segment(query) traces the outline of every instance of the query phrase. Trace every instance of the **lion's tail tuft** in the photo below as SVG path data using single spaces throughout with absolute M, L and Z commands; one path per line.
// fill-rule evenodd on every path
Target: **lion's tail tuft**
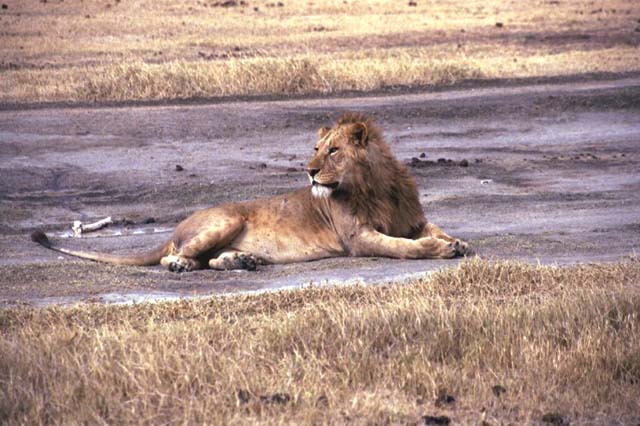
M 31 240 L 47 248 L 51 248 L 51 243 L 49 239 L 46 235 L 41 229 L 36 229 L 31 235 Z

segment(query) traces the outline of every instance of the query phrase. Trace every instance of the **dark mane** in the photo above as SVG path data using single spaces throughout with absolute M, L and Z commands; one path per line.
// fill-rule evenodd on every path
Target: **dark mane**
M 420 231 L 426 222 L 419 199 L 417 187 L 406 166 L 398 161 L 385 141 L 381 131 L 373 122 L 372 118 L 365 114 L 354 112 L 346 112 L 338 118 L 337 126 L 361 123 L 367 127 L 367 140 L 368 146 L 365 152 L 355 151 L 354 166 L 360 170 L 361 174 L 355 174 L 354 184 L 350 192 L 350 203 L 354 214 L 360 218 L 363 223 L 369 223 L 376 229 L 388 235 L 400 237 L 409 237 Z
M 367 128 L 369 140 L 378 141 L 383 142 L 383 137 L 381 132 L 371 117 L 365 114 L 357 112 L 344 112 L 338 119 L 337 125 L 341 125 L 355 123 L 364 123 Z

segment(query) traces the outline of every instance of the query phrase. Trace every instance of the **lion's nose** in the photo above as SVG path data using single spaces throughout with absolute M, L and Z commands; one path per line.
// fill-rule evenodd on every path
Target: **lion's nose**
M 319 169 L 313 168 L 309 168 L 309 166 L 306 170 L 311 177 L 313 178 L 319 171 Z

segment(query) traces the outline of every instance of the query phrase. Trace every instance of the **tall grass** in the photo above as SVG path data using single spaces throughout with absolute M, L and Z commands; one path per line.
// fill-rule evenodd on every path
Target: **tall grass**
M 273 2 L 258 0 L 233 7 L 214 7 L 216 2 L 152 1 L 140 0 L 93 2 L 79 0 L 36 2 L 5 0 L 7 8 L 0 11 L 0 102 L 157 99 L 264 94 L 304 94 L 377 89 L 398 85 L 442 85 L 472 78 L 519 78 L 601 72 L 634 72 L 639 70 L 637 39 L 639 3 L 633 0 L 609 0 L 606 5 L 574 0 L 526 3 L 491 0 L 420 2 L 415 6 L 392 0 L 288 2 L 279 7 Z
M 99 73 L 87 73 L 79 92 L 79 98 L 87 100 L 166 99 L 239 95 L 330 93 L 339 91 L 354 90 L 362 91 L 400 85 L 450 84 L 463 79 L 481 77 L 480 72 L 467 65 L 446 61 L 423 60 L 417 59 L 404 61 L 376 58 L 356 60 L 334 60 L 304 57 L 239 59 L 220 62 L 194 62 L 176 61 L 159 65 L 136 62 L 109 66 Z
M 516 263 L 473 260 L 462 263 L 459 267 L 404 286 L 316 288 L 258 295 L 129 307 L 85 305 L 74 308 L 16 309 L 0 311 L 0 420 L 9 423 L 71 422 L 144 423 L 176 422 L 230 424 L 265 423 L 418 423 L 423 415 L 446 415 L 459 423 L 540 421 L 544 413 L 557 413 L 567 421 L 609 423 L 634 421 L 640 396 L 640 263 L 631 261 L 616 264 L 553 268 Z M 456 402 L 442 403 L 444 394 L 453 396 Z

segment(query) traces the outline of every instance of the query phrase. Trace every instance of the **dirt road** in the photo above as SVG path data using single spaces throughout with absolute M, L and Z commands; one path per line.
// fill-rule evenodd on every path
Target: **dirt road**
M 65 245 L 120 253 L 154 246 L 169 236 L 168 231 L 192 211 L 219 203 L 272 195 L 308 184 L 303 167 L 312 150 L 317 128 L 331 124 L 343 110 L 357 110 L 373 114 L 398 158 L 409 165 L 417 180 L 427 217 L 451 234 L 469 241 L 481 256 L 557 263 L 616 260 L 640 249 L 640 76 L 613 80 L 452 90 L 441 93 L 263 102 L 235 102 L 201 105 L 91 108 L 54 108 L 0 112 L 0 301 L 0 305 L 66 303 L 79 300 L 123 301 L 289 287 L 311 282 L 357 281 L 380 282 L 424 273 L 435 268 L 456 265 L 456 261 L 365 259 L 336 259 L 285 266 L 264 266 L 257 272 L 218 272 L 209 270 L 177 275 L 158 268 L 124 268 L 63 257 L 29 242 L 29 232 L 39 226 L 58 238 L 69 234 L 70 222 L 112 216 L 122 223 L 79 239 L 67 238 Z

